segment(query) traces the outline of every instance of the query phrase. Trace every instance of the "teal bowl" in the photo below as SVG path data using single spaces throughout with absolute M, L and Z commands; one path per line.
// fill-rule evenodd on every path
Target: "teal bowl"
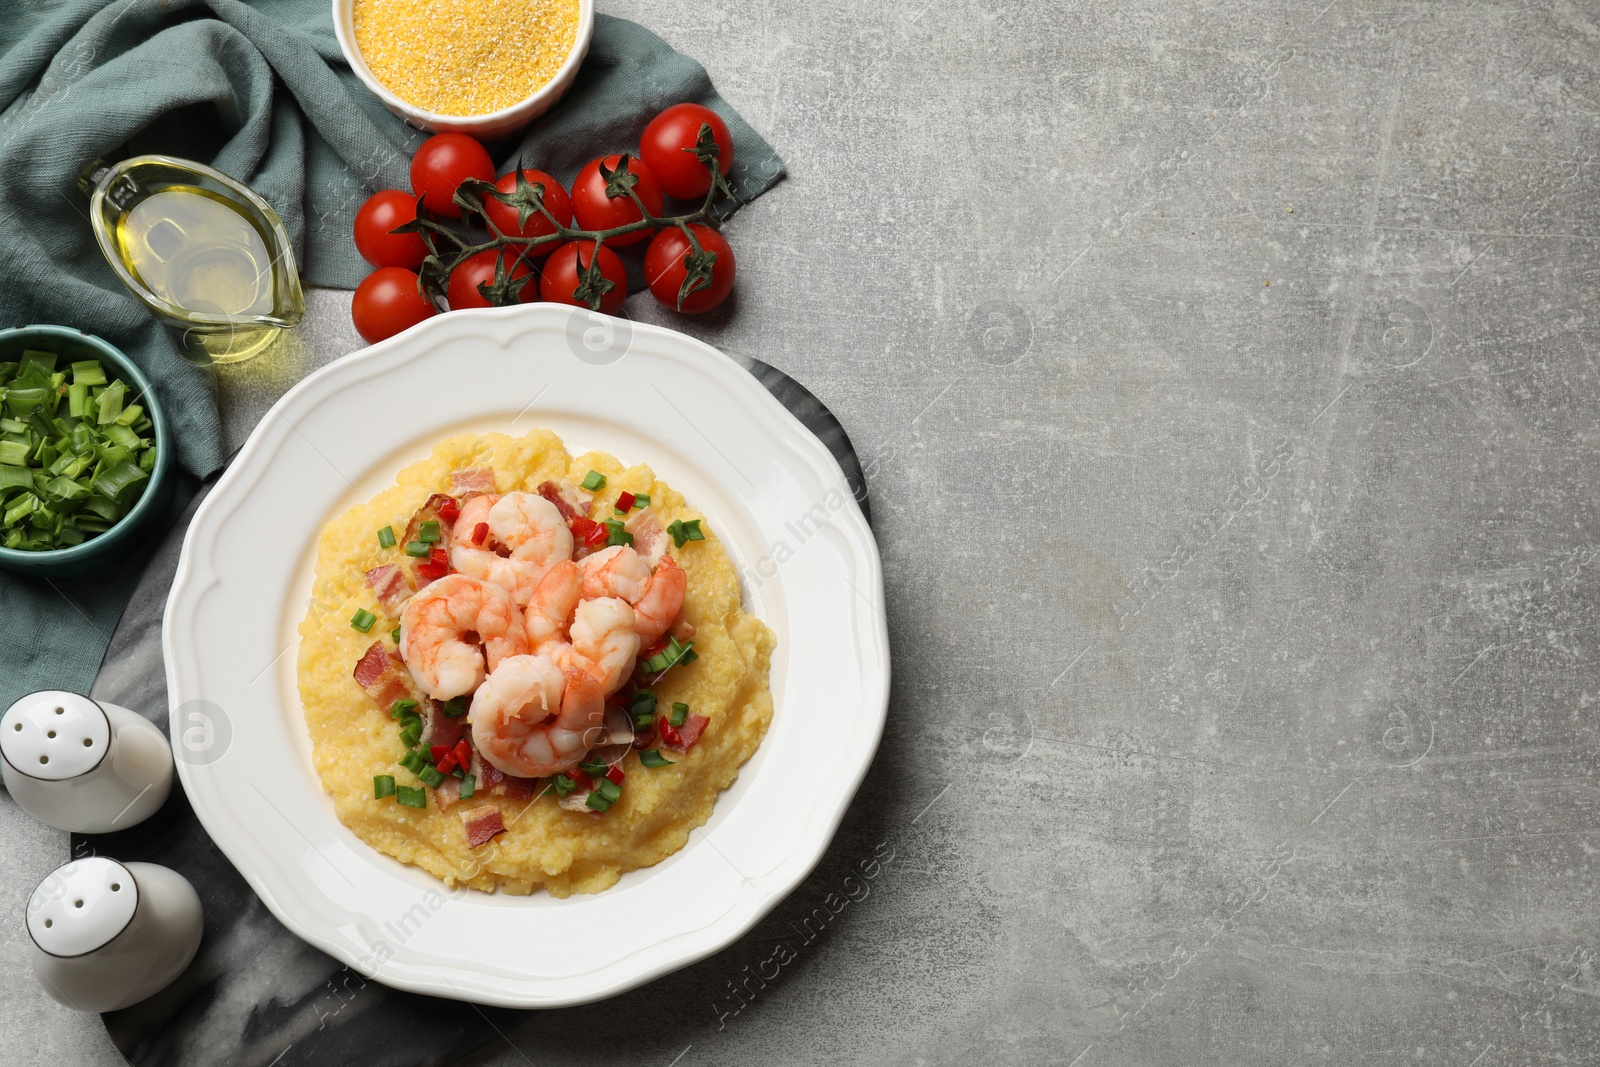
M 103 570 L 127 558 L 165 515 L 173 490 L 172 466 L 173 452 L 168 422 L 149 380 L 123 352 L 100 338 L 66 326 L 35 325 L 0 330 L 0 362 L 16 361 L 25 348 L 55 350 L 66 360 L 99 359 L 132 388 L 152 420 L 157 457 L 144 493 L 127 515 L 104 533 L 69 548 L 44 551 L 27 551 L 0 547 L 0 569 L 35 577 L 70 577 Z

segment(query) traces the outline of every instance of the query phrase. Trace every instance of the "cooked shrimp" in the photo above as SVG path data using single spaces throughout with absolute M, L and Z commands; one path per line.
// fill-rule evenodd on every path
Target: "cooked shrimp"
M 643 594 L 651 573 L 649 564 L 630 546 L 614 545 L 584 558 L 579 564 L 582 577 L 582 598 L 587 599 L 610 597 L 622 599 L 631 605 L 637 602 Z
M 545 574 L 527 605 L 524 615 L 524 623 L 531 649 L 541 652 L 547 643 L 565 641 L 569 624 L 580 597 L 581 582 L 578 563 L 570 560 L 558 562 Z
M 563 672 L 545 655 L 524 655 L 504 659 L 475 692 L 469 719 L 475 747 L 491 764 L 507 774 L 523 777 L 546 777 L 575 765 L 604 732 L 604 696 L 596 679 L 582 669 Z
M 643 646 L 647 647 L 654 644 L 672 627 L 682 608 L 687 586 L 686 573 L 670 555 L 664 555 L 655 571 L 651 576 L 640 598 L 634 605 L 634 630 Z
M 510 549 L 512 559 L 540 564 L 545 571 L 558 562 L 571 559 L 574 545 L 570 529 L 554 504 L 536 493 L 512 492 L 503 496 L 491 507 L 488 520 L 491 533 L 496 540 Z
M 553 564 L 570 558 L 573 546 L 570 532 L 554 506 L 540 496 L 513 492 L 502 497 L 488 494 L 471 497 L 462 508 L 454 528 L 451 562 L 457 571 L 505 587 L 519 608 L 531 602 L 540 582 Z M 480 542 L 473 539 L 479 525 L 488 527 Z M 501 546 L 508 556 L 495 549 Z
M 528 652 L 521 616 L 505 589 L 466 575 L 451 574 L 430 584 L 411 597 L 401 613 L 401 654 L 420 686 L 431 696 L 443 701 L 475 690 L 485 678 L 485 656 L 491 672 L 502 659 Z
M 577 656 L 588 663 L 591 671 L 599 680 L 605 695 L 617 690 L 631 673 L 640 645 L 635 629 L 635 612 L 625 601 L 617 598 L 605 597 L 582 601 L 578 604 L 570 631 L 572 648 Z

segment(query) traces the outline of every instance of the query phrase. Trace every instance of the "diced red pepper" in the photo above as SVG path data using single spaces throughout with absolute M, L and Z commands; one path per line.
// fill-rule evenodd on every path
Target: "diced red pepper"
M 458 764 L 455 754 L 451 751 L 446 753 L 443 759 L 438 760 L 436 764 L 436 769 L 442 774 L 449 775 L 457 768 Z
M 638 662 L 642 664 L 657 655 L 663 652 L 667 649 L 669 643 L 668 639 L 664 637 L 644 651 L 638 657 Z
M 608 532 L 602 524 L 581 516 L 572 519 L 570 525 L 573 535 L 588 546 L 593 547 L 602 543 L 608 538 Z
M 489 524 L 486 522 L 480 522 L 475 525 L 472 533 L 471 540 L 474 545 L 481 546 L 484 544 L 489 532 Z
M 437 764 L 451 752 L 451 747 L 442 745 L 432 745 L 430 748 L 430 755 L 433 763 Z
M 655 724 L 663 743 L 667 745 L 677 747 L 682 745 L 682 738 L 677 727 L 673 726 L 667 717 L 658 714 Z
M 607 772 L 606 777 L 612 782 L 620 785 L 624 780 L 625 774 L 620 765 L 621 764 L 613 764 Z
M 576 767 L 571 770 L 566 772 L 567 776 L 573 779 L 577 786 L 577 790 L 584 791 L 592 790 L 595 782 L 584 772 Z
M 453 525 L 459 517 L 460 512 L 459 505 L 454 497 L 444 494 L 435 494 L 430 497 L 425 506 L 437 512 L 441 519 Z
M 616 509 L 625 513 L 632 509 L 636 501 L 635 495 L 630 492 L 625 491 L 619 495 L 616 505 Z
M 444 577 L 450 572 L 449 554 L 442 547 L 434 546 L 427 559 L 418 563 L 416 569 L 418 575 L 431 581 Z
M 472 750 L 464 737 L 455 744 L 453 752 L 457 765 L 464 769 L 470 767 L 472 758 Z

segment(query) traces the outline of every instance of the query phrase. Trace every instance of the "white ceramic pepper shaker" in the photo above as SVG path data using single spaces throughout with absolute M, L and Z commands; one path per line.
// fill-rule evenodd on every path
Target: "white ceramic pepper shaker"
M 30 897 L 25 922 L 33 942 L 32 965 L 36 976 L 52 999 L 83 1012 L 111 1012 L 147 998 L 169 985 L 188 965 L 199 947 L 203 925 L 201 903 L 191 884 L 180 874 L 160 865 L 90 857 L 68 863 L 45 878 Z
M 7 790 L 20 806 L 42 822 L 69 832 L 101 833 L 128 828 L 144 820 L 161 807 L 170 793 L 174 761 L 168 741 L 156 726 L 130 710 L 65 691 L 42 691 L 20 698 L 0 718 L 0 768 Z

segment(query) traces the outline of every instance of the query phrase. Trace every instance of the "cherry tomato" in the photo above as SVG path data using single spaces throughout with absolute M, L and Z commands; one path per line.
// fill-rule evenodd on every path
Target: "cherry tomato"
M 512 249 L 489 249 L 470 256 L 457 265 L 450 275 L 447 288 L 447 300 L 451 310 L 494 306 L 479 291 L 479 285 L 493 283 L 496 274 L 498 261 L 503 255 L 508 264 L 507 271 L 511 278 L 527 277 L 532 272 L 529 264 Z M 518 298 L 519 302 L 531 302 L 536 298 L 538 291 L 537 283 L 529 282 L 524 285 Z
M 587 163 L 575 180 L 572 192 L 573 211 L 580 228 L 590 230 L 604 230 L 640 221 L 642 216 L 637 205 L 626 195 L 608 198 L 605 179 L 599 174 L 602 163 L 611 171 L 620 168 L 622 155 L 610 155 Z M 628 172 L 635 177 L 634 191 L 651 214 L 657 216 L 662 215 L 664 202 L 661 187 L 649 166 L 640 160 L 629 157 Z M 606 239 L 605 245 L 619 247 L 644 241 L 651 236 L 650 230 L 643 230 Z
M 529 215 L 524 226 L 518 227 L 519 209 L 490 197 L 485 197 L 485 206 L 488 217 L 503 233 L 534 238 L 556 233 L 556 229 L 545 216 L 536 211 Z M 524 169 L 521 174 L 529 184 L 543 185 L 545 206 L 563 226 L 571 226 L 573 219 L 571 199 L 563 186 L 548 173 L 532 169 Z M 533 258 L 542 257 L 558 246 L 559 242 L 552 241 L 529 248 L 523 255 Z M 516 173 L 500 177 L 495 187 L 508 195 L 516 191 Z
M 469 177 L 489 182 L 495 181 L 494 166 L 488 153 L 481 143 L 464 134 L 449 132 L 430 137 L 419 147 L 411 162 L 410 177 L 413 191 L 424 199 L 425 207 L 439 215 L 451 218 L 461 218 L 461 209 L 452 199 L 459 185 Z
M 594 246 L 592 241 L 573 241 L 561 246 L 549 258 L 544 265 L 540 282 L 540 297 L 546 301 L 589 307 L 587 294 L 578 295 L 580 266 L 586 272 L 594 261 Z M 597 265 L 603 277 L 612 287 L 601 296 L 598 311 L 614 315 L 620 309 L 627 294 L 627 274 L 620 259 L 609 247 L 600 247 Z
M 736 269 L 735 258 L 730 245 L 720 233 L 702 225 L 690 225 L 705 254 L 716 257 L 710 265 L 709 282 L 698 287 L 679 304 L 679 293 L 696 257 L 692 245 L 680 228 L 672 227 L 659 231 L 648 248 L 645 257 L 645 272 L 651 292 L 661 304 L 686 313 L 699 313 L 710 310 L 723 302 L 733 287 Z
M 383 190 L 373 195 L 357 211 L 354 226 L 354 241 L 360 256 L 376 267 L 401 267 L 416 271 L 427 254 L 427 247 L 420 235 L 415 233 L 393 234 L 389 232 L 396 227 L 412 222 L 416 217 L 417 202 L 415 197 L 400 190 Z
M 432 303 L 419 289 L 418 275 L 413 271 L 397 267 L 384 267 L 375 271 L 360 283 L 355 291 L 352 304 L 352 318 L 359 334 L 369 343 L 375 343 L 394 335 L 436 314 L 437 310 Z
M 667 108 L 648 124 L 641 138 L 640 155 L 654 173 L 664 191 L 671 196 L 682 199 L 693 199 L 705 196 L 712 184 L 710 172 L 694 153 L 702 123 L 709 125 L 718 151 L 717 169 L 725 176 L 730 172 L 733 158 L 732 137 L 723 119 L 710 109 L 694 103 L 681 103 Z

